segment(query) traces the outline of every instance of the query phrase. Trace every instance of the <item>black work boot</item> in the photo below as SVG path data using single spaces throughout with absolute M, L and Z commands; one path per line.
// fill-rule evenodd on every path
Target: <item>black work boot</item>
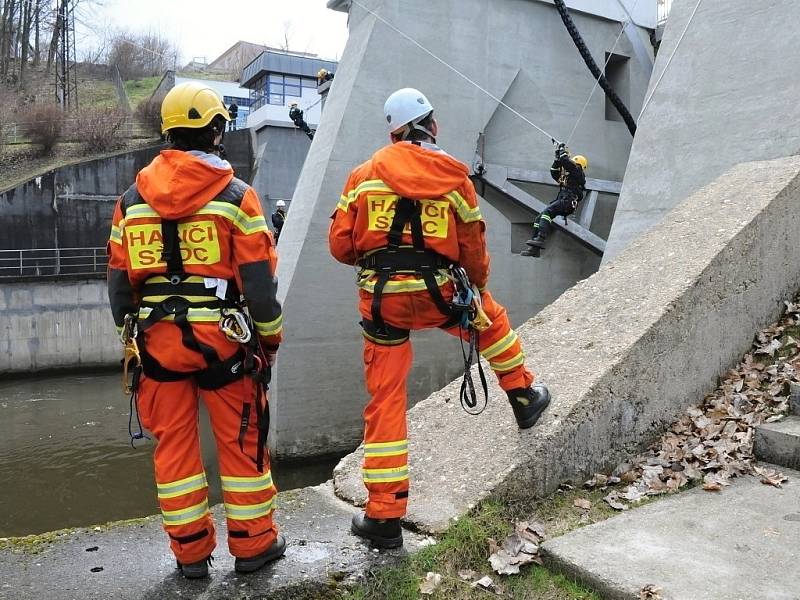
M 526 241 L 526 245 L 534 247 L 543 248 L 545 247 L 545 237 L 539 234 L 531 240 Z
M 366 516 L 365 513 L 355 514 L 352 519 L 351 526 L 352 533 L 368 540 L 372 542 L 374 546 L 388 549 L 401 547 L 403 543 L 402 531 L 399 518 L 377 520 Z
M 283 556 L 286 549 L 286 541 L 284 536 L 279 533 L 274 543 L 264 552 L 253 557 L 247 558 L 241 558 L 237 557 L 235 560 L 235 571 L 239 573 L 249 573 L 257 571 L 267 564 Z
M 177 567 L 180 569 L 183 576 L 188 579 L 201 579 L 207 577 L 209 574 L 209 567 L 213 561 L 213 557 L 209 555 L 208 557 L 199 561 L 187 564 L 183 564 L 177 561 Z
M 524 389 L 520 388 L 507 392 L 516 420 L 520 429 L 526 429 L 534 426 L 550 402 L 550 394 L 546 386 L 542 384 L 537 384 L 532 387 Z

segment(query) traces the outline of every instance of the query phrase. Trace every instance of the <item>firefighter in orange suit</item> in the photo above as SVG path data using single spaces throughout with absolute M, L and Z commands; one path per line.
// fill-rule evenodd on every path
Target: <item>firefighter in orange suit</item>
M 216 154 L 230 115 L 213 89 L 191 82 L 176 86 L 166 95 L 161 108 L 163 131 L 172 145 L 137 174 L 136 182 L 117 201 L 109 242 L 108 291 L 114 319 L 119 330 L 136 319 L 143 372 L 137 389 L 140 418 L 158 441 L 154 453 L 156 487 L 165 530 L 184 577 L 205 578 L 217 540 L 207 500 L 207 480 L 201 459 L 198 432 L 198 395 L 205 401 L 216 441 L 228 530 L 228 544 L 238 572 L 252 572 L 284 554 L 286 542 L 272 521 L 276 492 L 263 446 L 266 436 L 261 418 L 257 421 L 249 415 L 264 414 L 266 400 L 254 376 L 274 360 L 282 334 L 281 306 L 276 299 L 276 252 L 255 190 L 234 176 L 231 166 Z M 244 350 L 260 344 L 258 355 Z M 224 322 L 250 327 L 220 327 Z M 243 296 L 250 317 L 244 319 Z M 252 344 L 244 345 L 249 332 Z
M 340 262 L 361 267 L 358 282 L 363 331 L 366 384 L 371 398 L 364 412 L 365 424 L 363 478 L 369 494 L 366 512 L 353 517 L 352 532 L 383 548 L 403 545 L 400 518 L 405 515 L 409 488 L 406 413 L 406 379 L 413 363 L 409 331 L 437 327 L 457 336 L 462 331 L 453 319 L 451 301 L 455 290 L 447 273 L 451 264 L 459 264 L 480 291 L 484 310 L 493 324 L 479 336 L 479 350 L 495 372 L 510 401 L 520 429 L 534 426 L 551 399 L 545 385 L 533 385 L 534 375 L 525 368 L 522 348 L 504 309 L 488 292 L 489 260 L 485 238 L 485 226 L 467 167 L 434 145 L 438 129 L 429 100 L 418 90 L 407 88 L 391 94 L 384 107 L 392 142 L 351 173 L 335 211 L 329 232 L 330 253 Z

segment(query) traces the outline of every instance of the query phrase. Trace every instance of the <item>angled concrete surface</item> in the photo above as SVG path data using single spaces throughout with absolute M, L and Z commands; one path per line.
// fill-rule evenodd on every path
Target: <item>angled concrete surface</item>
M 660 587 L 663 600 L 799 600 L 800 594 L 800 472 L 783 470 L 790 480 L 780 489 L 761 484 L 758 478 L 748 477 L 736 480 L 733 485 L 715 494 L 699 488 L 673 496 L 581 529 L 543 544 L 542 549 L 546 564 L 577 578 L 609 600 L 638 600 L 640 589 L 651 584 Z
M 294 193 L 292 208 L 280 242 L 279 288 L 284 305 L 286 329 L 274 383 L 272 443 L 276 456 L 295 456 L 355 447 L 361 437 L 361 412 L 366 400 L 362 377 L 362 347 L 353 270 L 335 263 L 327 251 L 327 227 L 350 170 L 388 142 L 382 110 L 386 97 L 399 87 L 414 86 L 426 92 L 434 104 L 441 127 L 440 145 L 468 165 L 473 162 L 479 133 L 485 132 L 485 160 L 511 167 L 548 170 L 554 152 L 550 140 L 354 4 L 349 19 L 350 37 L 328 97 L 322 119 Z M 525 0 L 405 0 L 401 3 L 378 0 L 362 0 L 364 4 L 557 137 L 567 138 L 595 84 L 551 3 Z M 533 215 L 507 214 L 501 201 L 489 196 L 482 204 L 493 260 L 490 290 L 506 306 L 515 325 L 542 309 L 572 284 L 591 275 L 599 265 L 598 257 L 556 232 L 542 260 L 530 260 L 512 253 L 513 239 L 530 234 Z M 590 156 L 592 177 L 620 181 L 623 175 L 632 138 L 622 122 L 606 120 L 604 95 L 595 93 L 570 145 Z M 437 331 L 417 336 L 416 359 L 410 382 L 412 404 L 453 379 L 461 361 L 457 341 Z M 611 49 L 620 29 L 619 22 L 577 11 L 574 16 L 591 51 L 599 58 Z M 651 70 L 633 58 L 628 61 L 631 107 L 640 108 Z M 615 52 L 632 57 L 635 49 L 624 35 Z M 610 225 L 613 207 L 592 226 L 602 230 Z M 620 14 L 617 1 L 604 3 Z M 636 27 L 637 35 L 647 40 L 646 31 Z M 443 35 L 442 23 L 447 23 L 448 35 Z M 655 3 L 641 0 L 639 6 Z
M 761 460 L 794 469 L 800 470 L 800 416 L 791 416 L 780 422 L 763 424 L 756 429 L 754 440 L 754 453 Z
M 519 433 L 504 395 L 493 385 L 488 411 L 472 418 L 456 407 L 459 383 L 454 382 L 410 410 L 411 489 L 408 520 L 420 529 L 437 531 L 491 493 L 523 497 L 549 494 L 564 480 L 582 481 L 582 477 L 614 466 L 661 434 L 687 406 L 698 401 L 717 385 L 717 378 L 739 360 L 752 343 L 752 333 L 774 321 L 782 311 L 784 301 L 800 289 L 800 213 L 795 208 L 800 200 L 800 157 L 740 165 L 678 206 L 659 226 L 632 244 L 622 255 L 588 279 L 578 284 L 518 329 L 530 366 L 550 388 L 555 399 L 536 428 Z M 363 501 L 358 452 L 345 458 L 333 475 L 338 495 L 355 502 Z
M 622 193 L 603 262 L 609 262 L 640 234 L 657 223 L 678 203 L 740 162 L 772 159 L 798 153 L 800 149 L 800 104 L 796 100 L 798 92 L 797 74 L 800 70 L 800 52 L 794 38 L 800 23 L 800 13 L 794 0 L 739 0 L 702 2 L 682 42 L 677 46 L 697 0 L 674 0 L 650 84 L 651 91 L 676 48 L 674 57 L 644 114 L 640 118 Z
M 157 600 L 180 597 L 227 600 L 259 598 L 294 598 L 293 589 L 326 585 L 332 580 L 340 581 L 368 569 L 392 562 L 418 547 L 423 538 L 409 532 L 405 533 L 405 549 L 376 552 L 349 533 L 350 519 L 355 510 L 334 497 L 328 484 L 294 492 L 281 493 L 276 518 L 287 539 L 287 551 L 284 558 L 254 574 L 240 575 L 233 572 L 233 560 L 226 550 L 224 519 L 219 506 L 214 509 L 218 543 L 210 579 L 198 581 L 186 581 L 176 569 L 159 517 L 152 517 L 134 524 L 115 526 L 107 531 L 96 531 L 92 528 L 81 529 L 57 538 L 37 554 L 12 552 L 0 541 L 0 600 L 108 600 Z

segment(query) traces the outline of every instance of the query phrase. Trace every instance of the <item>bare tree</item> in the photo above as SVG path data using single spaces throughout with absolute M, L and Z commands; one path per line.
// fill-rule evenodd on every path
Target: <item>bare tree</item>
M 165 70 L 173 67 L 177 61 L 178 52 L 176 46 L 168 39 L 155 32 L 143 33 L 136 33 L 121 31 L 113 35 L 109 42 L 108 63 L 117 67 L 123 79 L 129 79 L 147 76 L 161 75 Z
M 290 50 L 290 41 L 292 37 L 292 33 L 293 23 L 291 19 L 288 19 L 282 22 L 283 34 L 283 40 L 277 46 L 286 53 Z

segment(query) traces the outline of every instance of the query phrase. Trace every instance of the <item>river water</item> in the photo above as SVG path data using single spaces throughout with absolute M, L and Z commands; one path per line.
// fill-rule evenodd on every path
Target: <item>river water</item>
M 0 381 L 0 537 L 16 536 L 145 516 L 159 513 L 152 467 L 152 441 L 137 442 L 137 450 L 130 447 L 128 432 L 128 398 L 122 394 L 120 375 L 79 375 Z M 329 478 L 338 459 L 334 457 L 313 462 L 273 464 L 272 469 L 279 491 L 321 483 Z M 210 489 L 210 503 L 215 504 L 221 501 L 218 467 L 214 455 L 214 445 L 206 415 L 201 411 L 201 443 Z

